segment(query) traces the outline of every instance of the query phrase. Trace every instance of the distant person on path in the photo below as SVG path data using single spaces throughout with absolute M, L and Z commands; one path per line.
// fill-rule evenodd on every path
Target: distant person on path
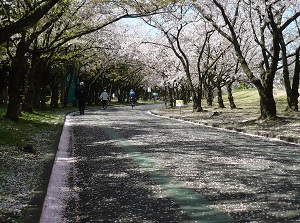
M 103 109 L 105 109 L 107 105 L 107 102 L 109 97 L 107 91 L 106 93 L 106 89 L 104 89 L 102 93 L 100 95 L 100 100 L 102 101 L 102 105 Z
M 131 103 L 131 100 L 134 105 L 135 101 L 135 93 L 133 89 L 131 89 L 129 93 L 130 101 Z
M 80 82 L 80 83 L 75 92 L 75 94 L 78 99 L 78 106 L 80 114 L 80 115 L 84 115 L 85 105 L 86 103 L 87 93 L 86 89 L 84 85 L 84 82 Z

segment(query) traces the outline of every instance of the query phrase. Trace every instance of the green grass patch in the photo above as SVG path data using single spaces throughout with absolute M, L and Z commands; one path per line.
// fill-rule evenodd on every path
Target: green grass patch
M 60 124 L 61 124 L 65 114 L 70 111 L 75 110 L 75 108 L 66 108 L 54 109 L 43 111 L 36 111 L 32 113 L 23 112 L 21 117 L 19 121 L 15 122 L 10 120 L 5 117 L 6 107 L 2 106 L 0 109 L 1 118 L 0 119 L 0 146 L 23 146 L 34 141 L 34 137 L 38 134 L 40 134 L 54 128 Z
M 255 109 L 259 109 L 260 103 L 260 98 L 258 92 L 256 88 L 252 88 L 248 89 L 237 89 L 233 91 L 234 102 L 236 103 L 237 107 L 243 108 L 247 108 L 251 109 L 251 108 Z M 277 110 L 281 110 L 280 111 L 285 109 L 287 105 L 286 98 L 286 94 L 285 90 L 281 89 L 274 89 L 274 99 L 276 103 L 277 109 Z M 224 103 L 228 103 L 227 95 L 226 93 L 223 97 Z

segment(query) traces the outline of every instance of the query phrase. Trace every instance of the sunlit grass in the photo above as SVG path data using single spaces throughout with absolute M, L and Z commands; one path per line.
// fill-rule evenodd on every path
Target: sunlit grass
M 253 89 L 234 90 L 233 95 L 235 103 L 236 103 L 237 107 L 246 108 L 259 108 L 260 99 L 259 96 L 258 92 L 256 88 L 251 88 Z M 274 89 L 274 97 L 277 107 L 278 111 L 279 110 L 285 109 L 286 105 L 286 94 L 285 90 L 281 89 Z M 225 102 L 229 102 L 228 101 L 226 93 L 223 98 Z
M 258 92 L 256 88 L 252 88 L 248 89 L 237 89 L 233 91 L 234 102 L 238 110 L 231 109 L 229 103 L 226 92 L 222 95 L 223 100 L 224 102 L 225 108 L 222 109 L 218 108 L 217 99 L 216 97 L 215 99 L 212 107 L 207 105 L 205 100 L 204 99 L 202 104 L 204 109 L 209 111 L 218 110 L 223 111 L 221 112 L 234 113 L 239 112 L 239 109 L 242 109 L 251 116 L 256 117 L 260 116 L 260 98 Z M 286 98 L 286 94 L 285 90 L 281 89 L 274 89 L 274 98 L 276 103 L 277 113 L 279 116 L 285 113 L 285 110 L 287 105 Z

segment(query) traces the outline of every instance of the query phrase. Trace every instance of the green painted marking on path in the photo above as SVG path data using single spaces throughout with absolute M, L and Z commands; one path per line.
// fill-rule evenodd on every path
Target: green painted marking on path
M 126 140 L 117 133 L 111 129 L 105 126 L 101 126 L 101 128 L 111 139 L 115 140 L 117 144 L 123 148 L 124 150 L 141 168 L 151 176 L 152 180 L 163 188 L 166 192 L 180 207 L 188 215 L 196 222 L 203 223 L 229 223 L 234 222 L 226 214 L 218 210 L 208 207 L 213 204 L 207 200 L 202 196 L 194 190 L 183 185 L 182 183 L 171 178 L 164 170 L 155 160 L 148 157 L 143 153 L 139 151 Z

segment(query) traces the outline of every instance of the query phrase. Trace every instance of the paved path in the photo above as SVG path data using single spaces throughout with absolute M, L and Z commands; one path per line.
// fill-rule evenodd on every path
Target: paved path
M 219 130 L 190 123 L 154 116 L 146 112 L 149 107 L 139 106 L 133 109 L 126 107 L 95 111 L 87 111 L 83 117 L 75 113 L 68 116 L 66 122 L 50 183 L 41 219 L 41 223 L 60 222 L 159 222 L 163 223 L 180 222 L 199 222 L 203 223 L 224 222 L 300 222 L 300 159 L 299 146 L 278 141 L 270 141 L 233 132 Z

